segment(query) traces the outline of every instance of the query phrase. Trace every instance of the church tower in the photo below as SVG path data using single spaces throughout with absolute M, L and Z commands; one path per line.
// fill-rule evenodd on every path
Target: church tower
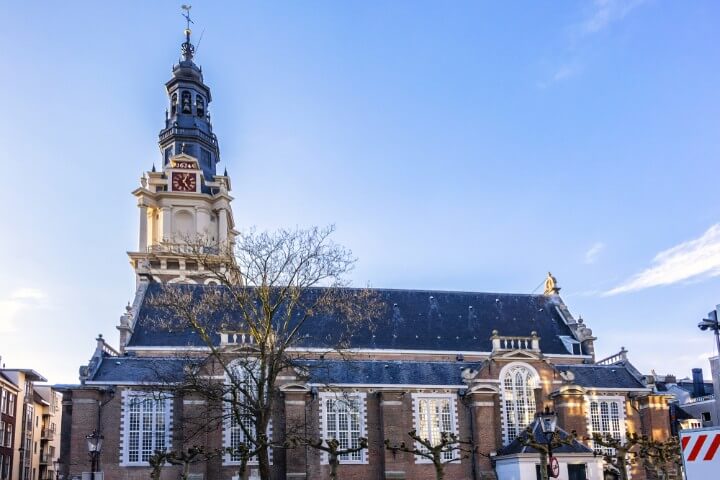
M 159 145 L 162 158 L 162 167 L 158 172 L 155 166 L 140 179 L 140 187 L 132 192 L 137 199 L 140 212 L 138 250 L 128 253 L 132 265 L 139 277 L 151 275 L 155 281 L 178 283 L 207 283 L 211 281 L 200 265 L 187 259 L 187 253 L 198 248 L 205 254 L 217 254 L 233 246 L 236 233 L 231 207 L 230 182 L 226 169 L 224 175 L 218 175 L 219 150 L 217 138 L 213 132 L 209 109 L 212 94 L 204 81 L 202 71 L 193 61 L 195 48 L 191 42 L 189 7 L 185 7 L 187 24 L 185 31 L 185 41 L 181 46 L 181 60 L 173 66 L 172 77 L 165 85 L 170 106 L 166 111 L 164 128 L 159 132 Z

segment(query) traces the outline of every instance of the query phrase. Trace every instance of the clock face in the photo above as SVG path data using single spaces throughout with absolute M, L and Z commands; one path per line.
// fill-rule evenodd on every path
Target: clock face
M 181 191 L 196 192 L 196 174 L 192 173 L 178 172 L 172 172 L 172 191 Z

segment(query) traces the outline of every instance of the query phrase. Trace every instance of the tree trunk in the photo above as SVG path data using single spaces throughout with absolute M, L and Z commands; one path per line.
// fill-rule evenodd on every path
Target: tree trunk
M 541 451 L 540 454 L 540 471 L 541 479 L 544 480 L 549 480 L 548 469 L 548 456 L 546 452 Z
M 442 462 L 442 460 L 437 453 L 433 453 L 433 461 L 435 469 L 436 476 L 436 480 L 443 480 L 444 478 L 444 466 Z
M 626 454 L 623 454 L 618 456 L 618 468 L 620 472 L 620 476 L 621 480 L 629 480 L 628 477 L 628 471 L 627 467 Z
M 270 472 L 269 455 L 269 451 L 268 447 L 266 447 L 261 449 L 258 453 L 259 467 L 259 474 L 261 480 L 271 480 Z
M 330 454 L 330 458 L 329 459 L 331 471 L 330 472 L 330 479 L 333 480 L 337 480 L 337 470 L 339 462 L 337 456 L 338 455 L 334 455 Z

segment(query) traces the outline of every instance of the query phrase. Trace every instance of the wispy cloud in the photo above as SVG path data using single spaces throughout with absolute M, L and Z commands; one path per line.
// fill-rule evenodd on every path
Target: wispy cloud
M 624 282 L 608 291 L 603 295 L 613 295 L 630 292 L 663 285 L 668 285 L 692 279 L 720 276 L 720 224 L 715 224 L 697 239 L 689 240 L 669 249 L 659 252 L 654 258 L 651 266 L 628 279 Z
M 595 263 L 599 256 L 601 252 L 605 249 L 606 245 L 602 242 L 595 242 L 586 252 L 584 258 L 584 264 L 591 264 Z
M 42 306 L 46 296 L 44 292 L 35 288 L 18 288 L 12 292 L 6 298 L 0 298 L 0 333 L 13 331 L 19 316 L 25 310 Z
M 592 11 L 589 17 L 580 24 L 580 33 L 586 35 L 598 33 L 613 23 L 621 20 L 627 16 L 630 12 L 648 0 L 595 0 Z

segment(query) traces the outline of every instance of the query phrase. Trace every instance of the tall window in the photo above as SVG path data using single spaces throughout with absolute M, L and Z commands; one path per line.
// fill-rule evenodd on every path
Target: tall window
M 430 440 L 435 446 L 441 442 L 441 433 L 446 432 L 457 434 L 455 414 L 455 401 L 453 395 L 442 396 L 434 395 L 415 394 L 413 396 L 415 415 L 415 426 L 417 433 L 421 438 Z M 452 460 L 457 457 L 457 451 L 451 451 L 442 453 L 443 460 Z M 416 461 L 425 461 L 424 457 L 416 457 Z M 421 448 L 419 444 L 416 447 Z
M 15 416 L 16 395 L 8 392 L 7 399 L 7 411 L 6 413 L 11 416 Z
M 7 396 L 8 392 L 6 392 L 6 390 L 0 388 L 0 413 L 7 413 Z
M 257 387 L 253 380 L 257 378 L 258 368 L 252 361 L 242 362 L 232 366 L 233 376 L 233 382 L 227 377 L 226 382 L 229 389 L 235 390 L 238 398 L 230 402 L 231 392 L 227 391 L 228 400 L 225 404 L 224 441 L 224 447 L 232 449 L 225 455 L 224 460 L 226 464 L 234 464 L 242 461 L 238 448 L 243 444 L 250 448 L 254 448 L 258 437 L 256 430 L 255 418 L 251 407 L 256 396 Z M 268 425 L 267 435 L 271 437 L 271 425 Z M 251 463 L 257 462 L 257 456 L 250 458 Z
M 624 417 L 623 399 L 620 397 L 616 398 L 593 398 L 589 399 L 589 413 L 590 435 L 597 433 L 604 436 L 609 435 L 618 440 L 624 440 Z M 598 447 L 598 449 L 605 453 L 612 453 L 612 449 L 605 447 Z
M 125 400 L 124 448 L 123 453 L 124 464 L 146 464 L 150 457 L 157 450 L 166 451 L 170 446 L 170 427 L 169 423 L 171 412 L 171 400 L 167 398 L 158 398 L 152 395 L 137 394 L 133 393 L 128 395 Z
M 515 439 L 532 422 L 536 407 L 534 392 L 536 385 L 536 381 L 534 373 L 528 368 L 522 365 L 517 365 L 507 369 L 501 380 L 503 389 L 502 393 L 504 410 L 505 430 L 505 442 L 508 443 Z
M 177 102 L 178 98 L 177 93 L 174 93 L 171 98 L 171 115 L 174 116 L 177 112 Z
M 360 438 L 364 436 L 364 397 L 358 394 L 346 394 L 322 393 L 321 398 L 321 407 L 323 434 L 324 439 L 336 439 L 339 443 L 340 449 L 355 448 L 360 446 Z M 338 456 L 341 462 L 350 462 L 361 463 L 365 461 L 364 450 Z

